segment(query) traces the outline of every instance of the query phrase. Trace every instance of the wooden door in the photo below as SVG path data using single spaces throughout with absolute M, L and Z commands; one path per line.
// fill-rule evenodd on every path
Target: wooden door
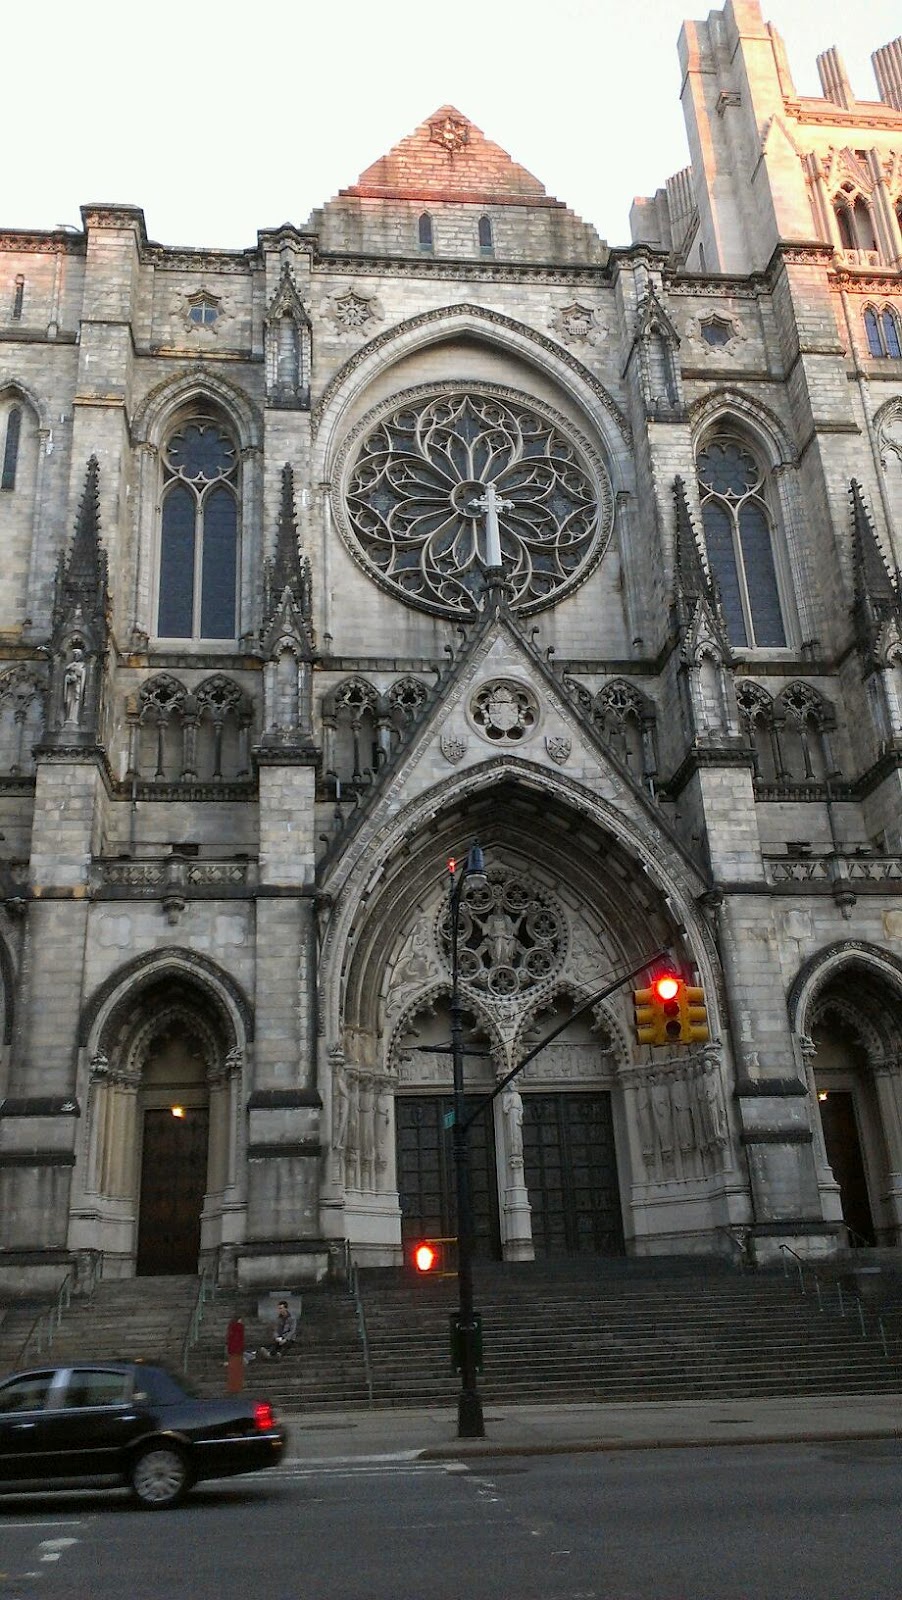
M 206 1107 L 185 1108 L 183 1117 L 175 1117 L 169 1108 L 144 1110 L 142 1167 L 136 1271 L 141 1275 L 196 1273 L 198 1269 L 201 1217 L 207 1182 L 208 1112 Z
M 444 1125 L 453 1108 L 452 1096 L 399 1096 L 395 1102 L 398 1184 L 402 1217 L 402 1239 L 405 1244 L 420 1238 L 456 1237 L 456 1195 L 451 1128 Z M 496 1259 L 500 1257 L 500 1230 L 493 1119 L 490 1107 L 471 1124 L 468 1135 L 474 1228 L 475 1255 Z M 469 1112 L 477 1102 L 469 1099 L 464 1102 Z
M 819 1104 L 828 1163 L 839 1186 L 844 1220 L 854 1232 L 852 1244 L 875 1244 L 875 1232 L 855 1111 L 853 1094 L 849 1091 L 830 1090 Z
M 610 1093 L 524 1094 L 523 1132 L 525 1179 L 531 1205 L 533 1242 L 536 1257 L 588 1254 L 623 1255 L 624 1243 Z

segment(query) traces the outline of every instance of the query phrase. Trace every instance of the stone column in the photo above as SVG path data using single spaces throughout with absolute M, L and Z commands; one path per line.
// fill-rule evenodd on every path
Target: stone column
M 886 1197 L 896 1237 L 890 1243 L 899 1244 L 902 1240 L 902 1063 L 897 1059 L 888 1059 L 874 1066 L 873 1074 L 889 1161 L 889 1191 Z

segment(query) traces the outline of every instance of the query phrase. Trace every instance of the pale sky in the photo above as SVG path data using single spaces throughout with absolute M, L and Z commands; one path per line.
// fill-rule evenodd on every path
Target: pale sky
M 681 113 L 677 38 L 683 17 L 705 15 L 711 7 L 680 0 L 329 0 L 258 0 L 254 2 L 162 0 L 141 7 L 126 0 L 8 0 L 2 11 L 2 93 L 6 139 L 0 178 L 0 228 L 51 229 L 60 223 L 80 226 L 79 207 L 86 202 L 129 202 L 143 207 L 150 237 L 164 244 L 238 248 L 254 246 L 258 228 L 298 223 L 446 102 L 453 104 L 615 245 L 629 243 L 628 213 L 633 195 L 651 193 L 689 161 Z M 798 93 L 820 94 L 814 57 L 832 44 L 839 47 L 858 97 L 877 98 L 869 53 L 902 33 L 901 0 L 764 0 L 763 12 L 785 38 Z

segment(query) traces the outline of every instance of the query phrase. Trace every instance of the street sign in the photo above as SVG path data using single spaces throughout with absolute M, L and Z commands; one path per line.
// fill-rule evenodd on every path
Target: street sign
M 455 1113 L 453 1109 L 446 1111 L 443 1115 L 443 1127 L 445 1130 L 449 1130 L 454 1126 L 455 1120 Z

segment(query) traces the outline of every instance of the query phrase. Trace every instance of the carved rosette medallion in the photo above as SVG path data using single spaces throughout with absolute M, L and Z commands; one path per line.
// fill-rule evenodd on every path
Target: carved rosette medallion
M 578 302 L 574 302 L 555 311 L 550 320 L 552 328 L 563 342 L 569 344 L 596 344 L 607 330 L 599 320 L 595 310 Z
M 324 302 L 323 311 L 339 334 L 368 335 L 376 323 L 382 320 L 384 314 L 380 303 L 375 297 L 363 294 L 351 288 L 331 296 Z
M 461 151 L 469 143 L 469 126 L 464 119 L 449 114 L 430 123 L 429 130 L 430 142 L 437 143 L 451 156 Z
M 489 553 L 485 506 L 488 485 L 495 490 L 501 563 L 514 609 L 526 614 L 554 603 L 585 577 L 603 551 L 613 520 L 613 502 L 608 475 L 589 445 L 576 444 L 570 423 L 535 399 L 525 403 L 511 391 L 488 385 L 465 392 L 452 384 L 413 391 L 401 406 L 395 398 L 344 447 L 343 495 L 335 498 L 338 524 L 353 555 L 382 586 L 411 605 L 449 617 L 472 616 L 485 596 Z
M 503 1005 L 515 996 L 525 994 L 541 986 L 561 968 L 567 953 L 567 922 L 562 910 L 548 893 L 505 867 L 496 867 L 489 870 L 486 885 L 465 887 L 461 906 L 459 933 L 459 970 L 462 985 L 480 992 L 487 1000 Z M 450 911 L 446 903 L 438 914 L 436 941 L 446 960 L 450 960 Z
M 531 689 L 520 683 L 508 680 L 493 680 L 480 687 L 472 697 L 469 708 L 470 718 L 482 738 L 495 745 L 509 746 L 522 743 L 531 735 L 538 723 L 539 709 L 537 700 Z

